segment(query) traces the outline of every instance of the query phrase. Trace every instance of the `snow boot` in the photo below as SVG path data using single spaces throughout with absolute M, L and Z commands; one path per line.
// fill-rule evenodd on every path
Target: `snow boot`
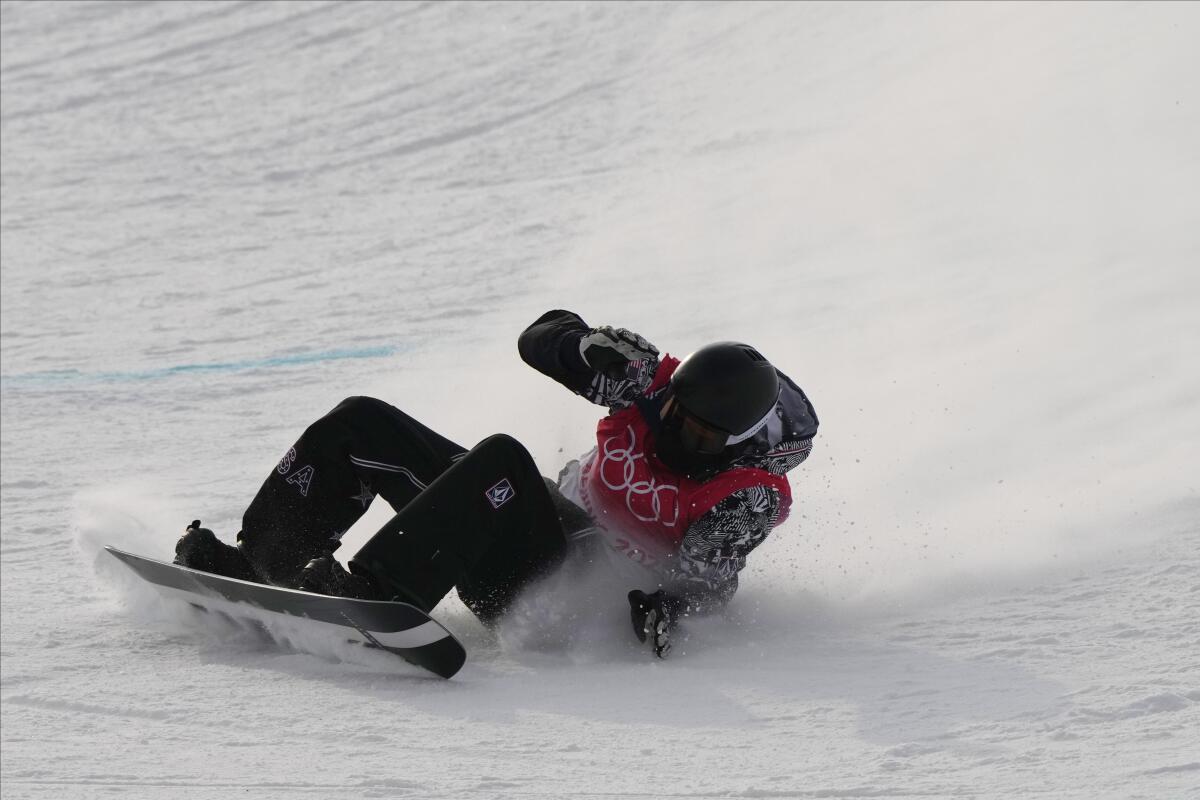
M 369 600 L 387 600 L 369 577 L 348 572 L 332 555 L 323 555 L 309 561 L 300 573 L 297 588 L 304 591 L 332 596 Z
M 211 530 L 202 527 L 199 519 L 193 520 L 176 544 L 174 563 L 193 569 L 248 581 L 258 582 L 259 578 L 249 563 L 237 548 L 220 541 Z

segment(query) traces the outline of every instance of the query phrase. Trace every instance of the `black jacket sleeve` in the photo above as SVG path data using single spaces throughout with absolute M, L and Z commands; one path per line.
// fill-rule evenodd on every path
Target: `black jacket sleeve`
M 577 314 L 563 310 L 553 310 L 544 314 L 522 332 L 518 340 L 518 348 L 521 358 L 530 366 L 558 382 L 576 394 L 585 394 L 594 377 L 594 373 L 583 360 L 579 348 L 580 339 L 591 329 Z
M 561 309 L 545 313 L 521 334 L 518 341 L 519 354 L 526 363 L 592 403 L 614 410 L 627 407 L 650 386 L 659 364 L 657 357 L 646 359 L 640 369 L 628 370 L 625 376 L 611 377 L 590 368 L 580 353 L 580 341 L 592 329 L 576 314 Z

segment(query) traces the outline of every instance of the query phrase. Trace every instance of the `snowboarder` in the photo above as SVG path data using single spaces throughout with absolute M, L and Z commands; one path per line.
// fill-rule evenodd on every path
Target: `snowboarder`
M 634 631 L 660 658 L 670 649 L 672 632 L 679 618 L 720 608 L 734 595 L 745 559 L 787 515 L 792 496 L 785 474 L 808 457 L 819 421 L 805 393 L 757 351 L 742 343 L 720 342 L 703 347 L 680 362 L 627 329 L 588 326 L 577 314 L 556 309 L 541 316 L 520 335 L 517 348 L 526 363 L 592 402 L 610 409 L 597 426 L 597 447 L 563 469 L 556 483 L 541 477 L 529 453 L 510 436 L 491 436 L 469 451 L 378 399 L 350 397 L 308 428 L 271 473 L 245 513 L 236 548 L 223 543 L 195 520 L 176 546 L 176 563 L 239 578 L 370 600 L 397 597 L 428 611 L 454 587 L 466 606 L 487 624 L 495 622 L 524 587 L 557 568 L 571 552 L 597 548 L 645 583 L 627 594 Z M 348 572 L 333 556 L 341 536 L 379 494 L 398 512 L 349 562 Z

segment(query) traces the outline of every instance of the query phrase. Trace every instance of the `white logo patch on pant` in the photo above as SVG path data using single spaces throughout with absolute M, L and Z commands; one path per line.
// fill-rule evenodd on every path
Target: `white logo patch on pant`
M 505 478 L 486 491 L 485 495 L 494 509 L 498 509 L 515 496 L 515 491 L 507 478 Z

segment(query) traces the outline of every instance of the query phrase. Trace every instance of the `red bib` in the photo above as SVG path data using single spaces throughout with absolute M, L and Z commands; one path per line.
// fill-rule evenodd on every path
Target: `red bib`
M 722 472 L 702 483 L 670 470 L 655 457 L 653 449 L 653 434 L 639 409 L 635 406 L 612 413 L 599 422 L 597 429 L 597 449 L 593 457 L 581 467 L 581 495 L 586 507 L 598 524 L 606 530 L 613 546 L 638 562 L 652 562 L 674 555 L 691 525 L 732 493 L 755 486 L 768 486 L 778 491 L 783 503 L 777 525 L 786 518 L 791 501 L 790 487 L 785 477 L 760 469 L 741 467 Z M 666 384 L 679 362 L 668 356 L 663 359 L 648 393 L 652 393 Z

